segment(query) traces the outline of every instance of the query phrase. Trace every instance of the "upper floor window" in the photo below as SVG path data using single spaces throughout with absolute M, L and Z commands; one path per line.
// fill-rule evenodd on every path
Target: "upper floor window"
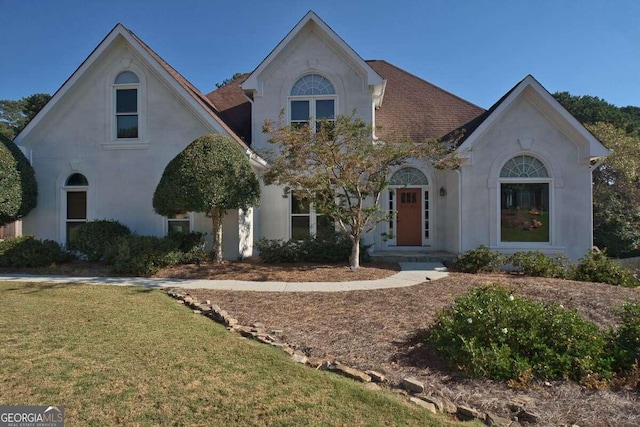
M 334 86 L 329 80 L 322 76 L 317 74 L 309 74 L 302 77 L 294 84 L 290 93 L 290 123 L 295 126 L 301 126 L 307 124 L 316 132 L 320 129 L 321 121 L 334 121 L 336 114 L 336 92 Z
M 115 99 L 116 133 L 117 139 L 137 139 L 139 136 L 139 97 L 140 81 L 137 75 L 131 71 L 125 71 L 118 74 L 114 81 Z

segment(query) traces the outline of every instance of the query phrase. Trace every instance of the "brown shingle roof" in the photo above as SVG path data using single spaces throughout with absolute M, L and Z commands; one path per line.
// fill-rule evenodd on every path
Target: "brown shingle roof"
M 246 142 L 250 144 L 252 140 L 251 117 L 251 104 L 244 94 L 240 86 L 249 75 L 249 72 L 229 82 L 206 95 L 206 96 L 217 108 L 220 115 L 230 128 Z
M 397 67 L 383 60 L 368 60 L 368 64 L 387 81 L 384 97 L 381 107 L 376 112 L 376 126 L 382 128 L 376 133 L 381 137 L 392 135 L 412 138 L 415 142 L 422 142 L 427 139 L 443 137 L 458 128 L 482 115 L 485 110 Z M 244 95 L 240 85 L 248 75 L 244 75 L 209 93 L 207 97 L 217 108 L 220 115 L 231 128 L 247 142 L 251 143 L 251 104 Z
M 239 137 L 226 122 L 214 104 L 192 84 L 170 65 L 134 33 L 130 30 L 126 29 L 129 33 L 166 71 L 192 96 L 195 101 L 203 107 L 205 111 L 209 114 L 235 139 L 245 148 L 248 148 L 248 144 Z
M 408 137 L 419 143 L 431 138 L 439 138 L 445 135 L 482 114 L 485 110 L 426 81 L 403 70 L 383 60 L 367 60 L 368 64 L 387 81 L 384 97 L 381 107 L 376 111 L 376 127 L 382 128 L 376 133 L 382 137 L 391 134 Z

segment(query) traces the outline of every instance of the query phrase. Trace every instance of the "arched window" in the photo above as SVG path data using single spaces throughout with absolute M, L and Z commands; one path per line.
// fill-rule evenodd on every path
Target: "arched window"
M 318 131 L 322 121 L 334 121 L 336 114 L 336 103 L 337 99 L 335 89 L 332 83 L 326 77 L 316 74 L 307 74 L 296 81 L 290 92 L 290 111 L 289 115 L 290 123 L 295 126 L 299 126 L 310 125 L 314 131 Z
M 77 228 L 82 224 L 87 222 L 87 192 L 89 184 L 87 178 L 83 175 L 79 173 L 74 173 L 67 178 L 65 182 L 65 206 L 65 240 L 68 245 L 73 239 Z
M 503 167 L 500 174 L 500 177 L 510 177 L 508 178 L 516 177 L 520 178 L 537 177 L 548 177 L 548 173 L 546 167 L 537 159 L 531 156 L 525 155 L 520 155 L 509 160 Z
M 551 204 L 550 191 L 550 184 L 551 180 L 547 168 L 539 159 L 529 155 L 518 155 L 507 161 L 502 168 L 500 174 L 500 242 L 529 242 L 550 243 Z
M 405 167 L 395 172 L 392 176 L 390 180 L 390 185 L 419 186 L 424 186 L 429 185 L 428 180 L 424 174 L 419 170 L 415 168 L 411 167 Z
M 139 136 L 139 99 L 140 79 L 133 71 L 123 71 L 117 75 L 113 83 L 115 100 L 115 130 L 117 139 L 137 139 Z
M 323 76 L 315 74 L 308 74 L 299 79 L 294 85 L 291 91 L 291 96 L 306 96 L 329 95 L 335 95 L 335 90 L 331 82 Z

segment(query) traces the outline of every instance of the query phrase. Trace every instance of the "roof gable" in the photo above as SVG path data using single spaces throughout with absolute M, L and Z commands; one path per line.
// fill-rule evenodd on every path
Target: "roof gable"
M 366 84 L 373 88 L 374 96 L 380 103 L 384 92 L 384 79 L 371 67 L 336 33 L 313 11 L 309 11 L 284 38 L 278 44 L 269 54 L 247 78 L 241 85 L 242 89 L 249 92 L 261 93 L 260 83 L 258 79 L 261 74 L 271 63 L 296 37 L 301 31 L 309 25 L 315 24 L 319 31 L 330 40 L 359 68 L 364 72 Z
M 123 38 L 139 57 L 146 61 L 147 65 L 177 93 L 198 114 L 214 129 L 220 133 L 229 135 L 245 148 L 249 148 L 240 137 L 234 133 L 220 117 L 215 105 L 200 92 L 195 87 L 132 32 L 123 25 L 118 23 L 55 93 L 51 99 L 44 107 L 15 138 L 17 144 L 24 139 L 31 131 L 64 96 L 82 76 L 118 38 Z
M 488 110 L 482 115 L 462 126 L 457 130 L 463 130 L 465 133 L 459 141 L 460 145 L 458 151 L 461 157 L 468 157 L 474 145 L 489 128 L 508 110 L 513 106 L 526 90 L 532 91 L 536 96 L 538 107 L 543 108 L 562 122 L 588 144 L 588 159 L 594 159 L 606 156 L 611 152 L 558 102 L 552 96 L 532 75 L 528 75 L 518 83 L 502 97 Z

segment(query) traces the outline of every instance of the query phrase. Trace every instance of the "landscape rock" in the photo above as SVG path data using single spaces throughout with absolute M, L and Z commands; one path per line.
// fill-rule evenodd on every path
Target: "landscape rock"
M 443 412 L 450 414 L 456 414 L 457 412 L 457 406 L 450 400 L 444 397 L 440 397 L 443 404 Z
M 350 367 L 343 364 L 339 362 L 335 362 L 328 366 L 329 370 L 358 381 L 367 383 L 371 382 L 371 377 L 365 373 L 359 370 Z
M 294 355 L 294 350 L 288 345 L 284 345 L 282 348 L 284 352 L 292 356 Z
M 295 362 L 303 364 L 306 364 L 308 360 L 308 357 L 302 353 L 296 352 L 294 354 L 293 352 L 292 358 Z
M 192 311 L 194 312 L 192 313 L 196 314 L 200 314 L 203 312 L 200 310 L 196 309 Z
M 416 393 L 423 393 L 424 391 L 424 384 L 420 381 L 413 377 L 407 377 L 402 380 L 402 387 L 411 392 Z
M 183 299 L 186 304 L 191 304 L 193 302 L 193 298 L 192 298 L 188 296 L 187 297 L 183 297 L 185 298 Z
M 485 416 L 484 418 L 485 422 L 488 426 L 509 427 L 512 425 L 512 421 L 506 418 L 501 417 L 493 413 L 489 412 L 485 412 Z
M 458 405 L 456 415 L 463 421 L 468 421 L 474 419 L 484 419 L 483 414 L 476 410 L 464 405 Z
M 445 406 L 443 400 L 437 397 L 431 396 L 422 396 L 421 399 L 432 404 L 441 412 L 445 412 Z M 458 409 L 454 407 L 454 412 Z
M 180 304 L 185 304 L 183 300 L 179 300 L 179 299 L 175 301 Z
M 386 379 L 384 375 L 376 371 L 370 370 L 366 370 L 365 373 L 370 376 L 372 381 L 377 383 L 381 383 L 386 381 Z
M 431 403 L 416 397 L 411 396 L 409 399 L 411 402 L 421 407 L 426 409 L 435 414 L 437 411 L 436 406 Z
M 540 415 L 530 409 L 525 410 L 521 411 L 517 414 L 518 421 L 524 421 L 528 423 L 533 424 L 538 423 L 540 420 Z
M 201 304 L 206 305 L 211 305 L 211 301 L 209 300 L 203 300 L 201 303 Z

